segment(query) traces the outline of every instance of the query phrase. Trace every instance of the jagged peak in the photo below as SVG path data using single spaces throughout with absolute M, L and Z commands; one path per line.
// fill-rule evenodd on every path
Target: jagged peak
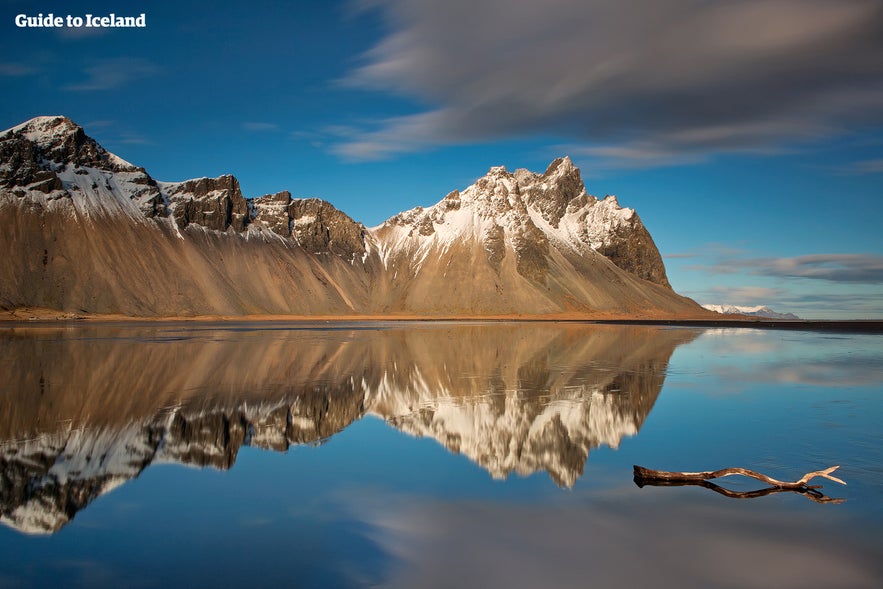
M 24 138 L 42 148 L 51 149 L 69 140 L 80 142 L 88 139 L 82 128 L 69 118 L 61 115 L 52 115 L 50 116 L 38 116 L 6 130 L 0 135 L 6 139 L 11 136 Z
M 580 176 L 579 168 L 575 166 L 569 156 L 565 156 L 557 158 L 550 163 L 542 174 L 531 171 L 525 168 L 518 168 L 511 174 L 504 165 L 494 166 L 490 167 L 488 171 L 483 177 L 478 179 L 476 182 L 486 179 L 494 179 L 503 178 L 510 179 L 514 178 L 519 185 L 531 184 L 541 180 L 548 181 L 567 176 L 575 175 L 578 180 Z
M 0 135 L 5 135 L 9 133 L 43 133 L 49 135 L 65 135 L 82 128 L 69 118 L 62 115 L 50 115 L 48 116 L 38 116 L 6 130 L 0 133 Z
M 600 202 L 605 203 L 611 206 L 617 208 L 622 208 L 618 201 L 617 195 L 613 195 L 607 194 Z
M 6 140 L 20 137 L 36 145 L 48 160 L 65 164 L 70 163 L 95 167 L 108 167 L 115 171 L 143 171 L 143 169 L 106 150 L 96 141 L 87 135 L 82 127 L 66 116 L 60 115 L 48 115 L 35 117 L 9 129 L 0 134 L 0 138 Z
M 202 177 L 189 179 L 178 182 L 163 182 L 162 184 L 170 187 L 174 186 L 180 190 L 193 190 L 197 188 L 203 188 L 207 190 L 220 188 L 221 187 L 230 189 L 239 190 L 239 180 L 232 174 L 223 174 L 216 177 Z
M 567 183 L 574 186 L 578 186 L 584 190 L 584 184 L 581 177 L 580 169 L 574 165 L 572 161 L 567 155 L 553 160 L 539 179 L 546 183 L 555 184 Z
M 569 173 L 575 171 L 579 171 L 573 163 L 569 156 L 565 156 L 557 158 L 550 163 L 543 175 L 548 176 L 555 174 Z
M 506 176 L 510 175 L 505 166 L 501 165 L 499 166 L 494 166 L 490 167 L 486 175 L 487 176 Z
M 554 159 L 542 174 L 521 168 L 512 173 L 503 165 L 490 167 L 487 173 L 462 190 L 454 190 L 433 206 L 425 208 L 419 206 L 388 218 L 382 225 L 398 225 L 427 224 L 429 216 L 436 220 L 449 211 L 459 209 L 461 205 L 480 210 L 484 216 L 498 217 L 512 210 L 524 210 L 525 204 L 532 204 L 542 209 L 551 207 L 555 209 L 553 224 L 557 224 L 557 220 L 571 201 L 586 194 L 578 169 L 569 157 L 565 156 Z

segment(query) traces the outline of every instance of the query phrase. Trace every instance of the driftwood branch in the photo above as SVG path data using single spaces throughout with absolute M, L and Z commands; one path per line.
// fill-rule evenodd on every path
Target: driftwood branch
M 814 478 L 821 477 L 846 485 L 845 481 L 831 475 L 840 466 L 834 466 L 823 470 L 810 472 L 794 482 L 781 481 L 749 469 L 737 468 L 727 468 L 715 471 L 695 472 L 661 471 L 634 465 L 634 481 L 640 488 L 646 485 L 657 486 L 671 486 L 694 485 L 705 487 L 731 498 L 754 498 L 785 491 L 796 492 L 820 503 L 841 503 L 845 500 L 831 498 L 818 491 L 821 486 L 806 484 Z M 734 475 L 740 475 L 750 477 L 768 484 L 768 488 L 747 492 L 732 491 L 709 481 L 711 480 Z

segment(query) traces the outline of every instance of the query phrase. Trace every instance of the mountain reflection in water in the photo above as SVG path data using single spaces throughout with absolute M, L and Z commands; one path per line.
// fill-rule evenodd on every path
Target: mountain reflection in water
M 581 475 L 591 449 L 603 445 L 617 447 L 623 437 L 636 434 L 652 408 L 661 389 L 670 355 L 678 345 L 693 340 L 696 330 L 530 323 L 526 324 L 367 324 L 306 326 L 302 324 L 218 324 L 88 325 L 64 328 L 28 327 L 0 330 L 0 369 L 4 407 L 0 420 L 0 521 L 24 533 L 55 533 L 95 498 L 136 477 L 151 464 L 174 463 L 230 469 L 242 445 L 284 452 L 290 445 L 319 443 L 365 415 L 375 415 L 408 434 L 434 438 L 451 451 L 465 455 L 497 478 L 546 470 L 558 485 L 570 488 Z

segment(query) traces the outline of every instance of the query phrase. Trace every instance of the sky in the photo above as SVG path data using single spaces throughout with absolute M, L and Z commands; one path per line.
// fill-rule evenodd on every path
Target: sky
M 675 290 L 702 303 L 764 305 L 807 318 L 883 318 L 883 0 L 392 0 L 207 2 L 0 0 L 0 130 L 40 115 L 66 114 L 109 150 L 165 181 L 233 173 L 247 198 L 288 189 L 294 197 L 321 197 L 370 227 L 409 207 L 432 205 L 453 189 L 463 189 L 496 164 L 542 172 L 555 157 L 568 155 L 580 169 L 590 195 L 616 194 L 621 205 L 636 209 L 658 246 Z M 146 15 L 146 28 L 19 28 L 15 16 Z

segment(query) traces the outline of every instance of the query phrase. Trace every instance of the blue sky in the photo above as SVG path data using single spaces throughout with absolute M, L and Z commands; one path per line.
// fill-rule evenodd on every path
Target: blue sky
M 617 194 L 621 205 L 636 208 L 662 252 L 674 289 L 703 303 L 764 304 L 808 318 L 883 318 L 883 3 L 879 0 L 634 0 L 625 3 L 576 0 L 376 0 L 337 2 L 93 2 L 2 0 L 0 51 L 0 127 L 7 128 L 39 114 L 67 114 L 107 148 L 165 181 L 234 173 L 248 197 L 288 189 L 295 197 L 323 197 L 369 227 L 412 206 L 433 204 L 454 188 L 464 188 L 493 165 L 542 171 L 555 156 L 571 155 L 593 195 Z M 17 29 L 15 15 L 147 14 L 147 29 Z

